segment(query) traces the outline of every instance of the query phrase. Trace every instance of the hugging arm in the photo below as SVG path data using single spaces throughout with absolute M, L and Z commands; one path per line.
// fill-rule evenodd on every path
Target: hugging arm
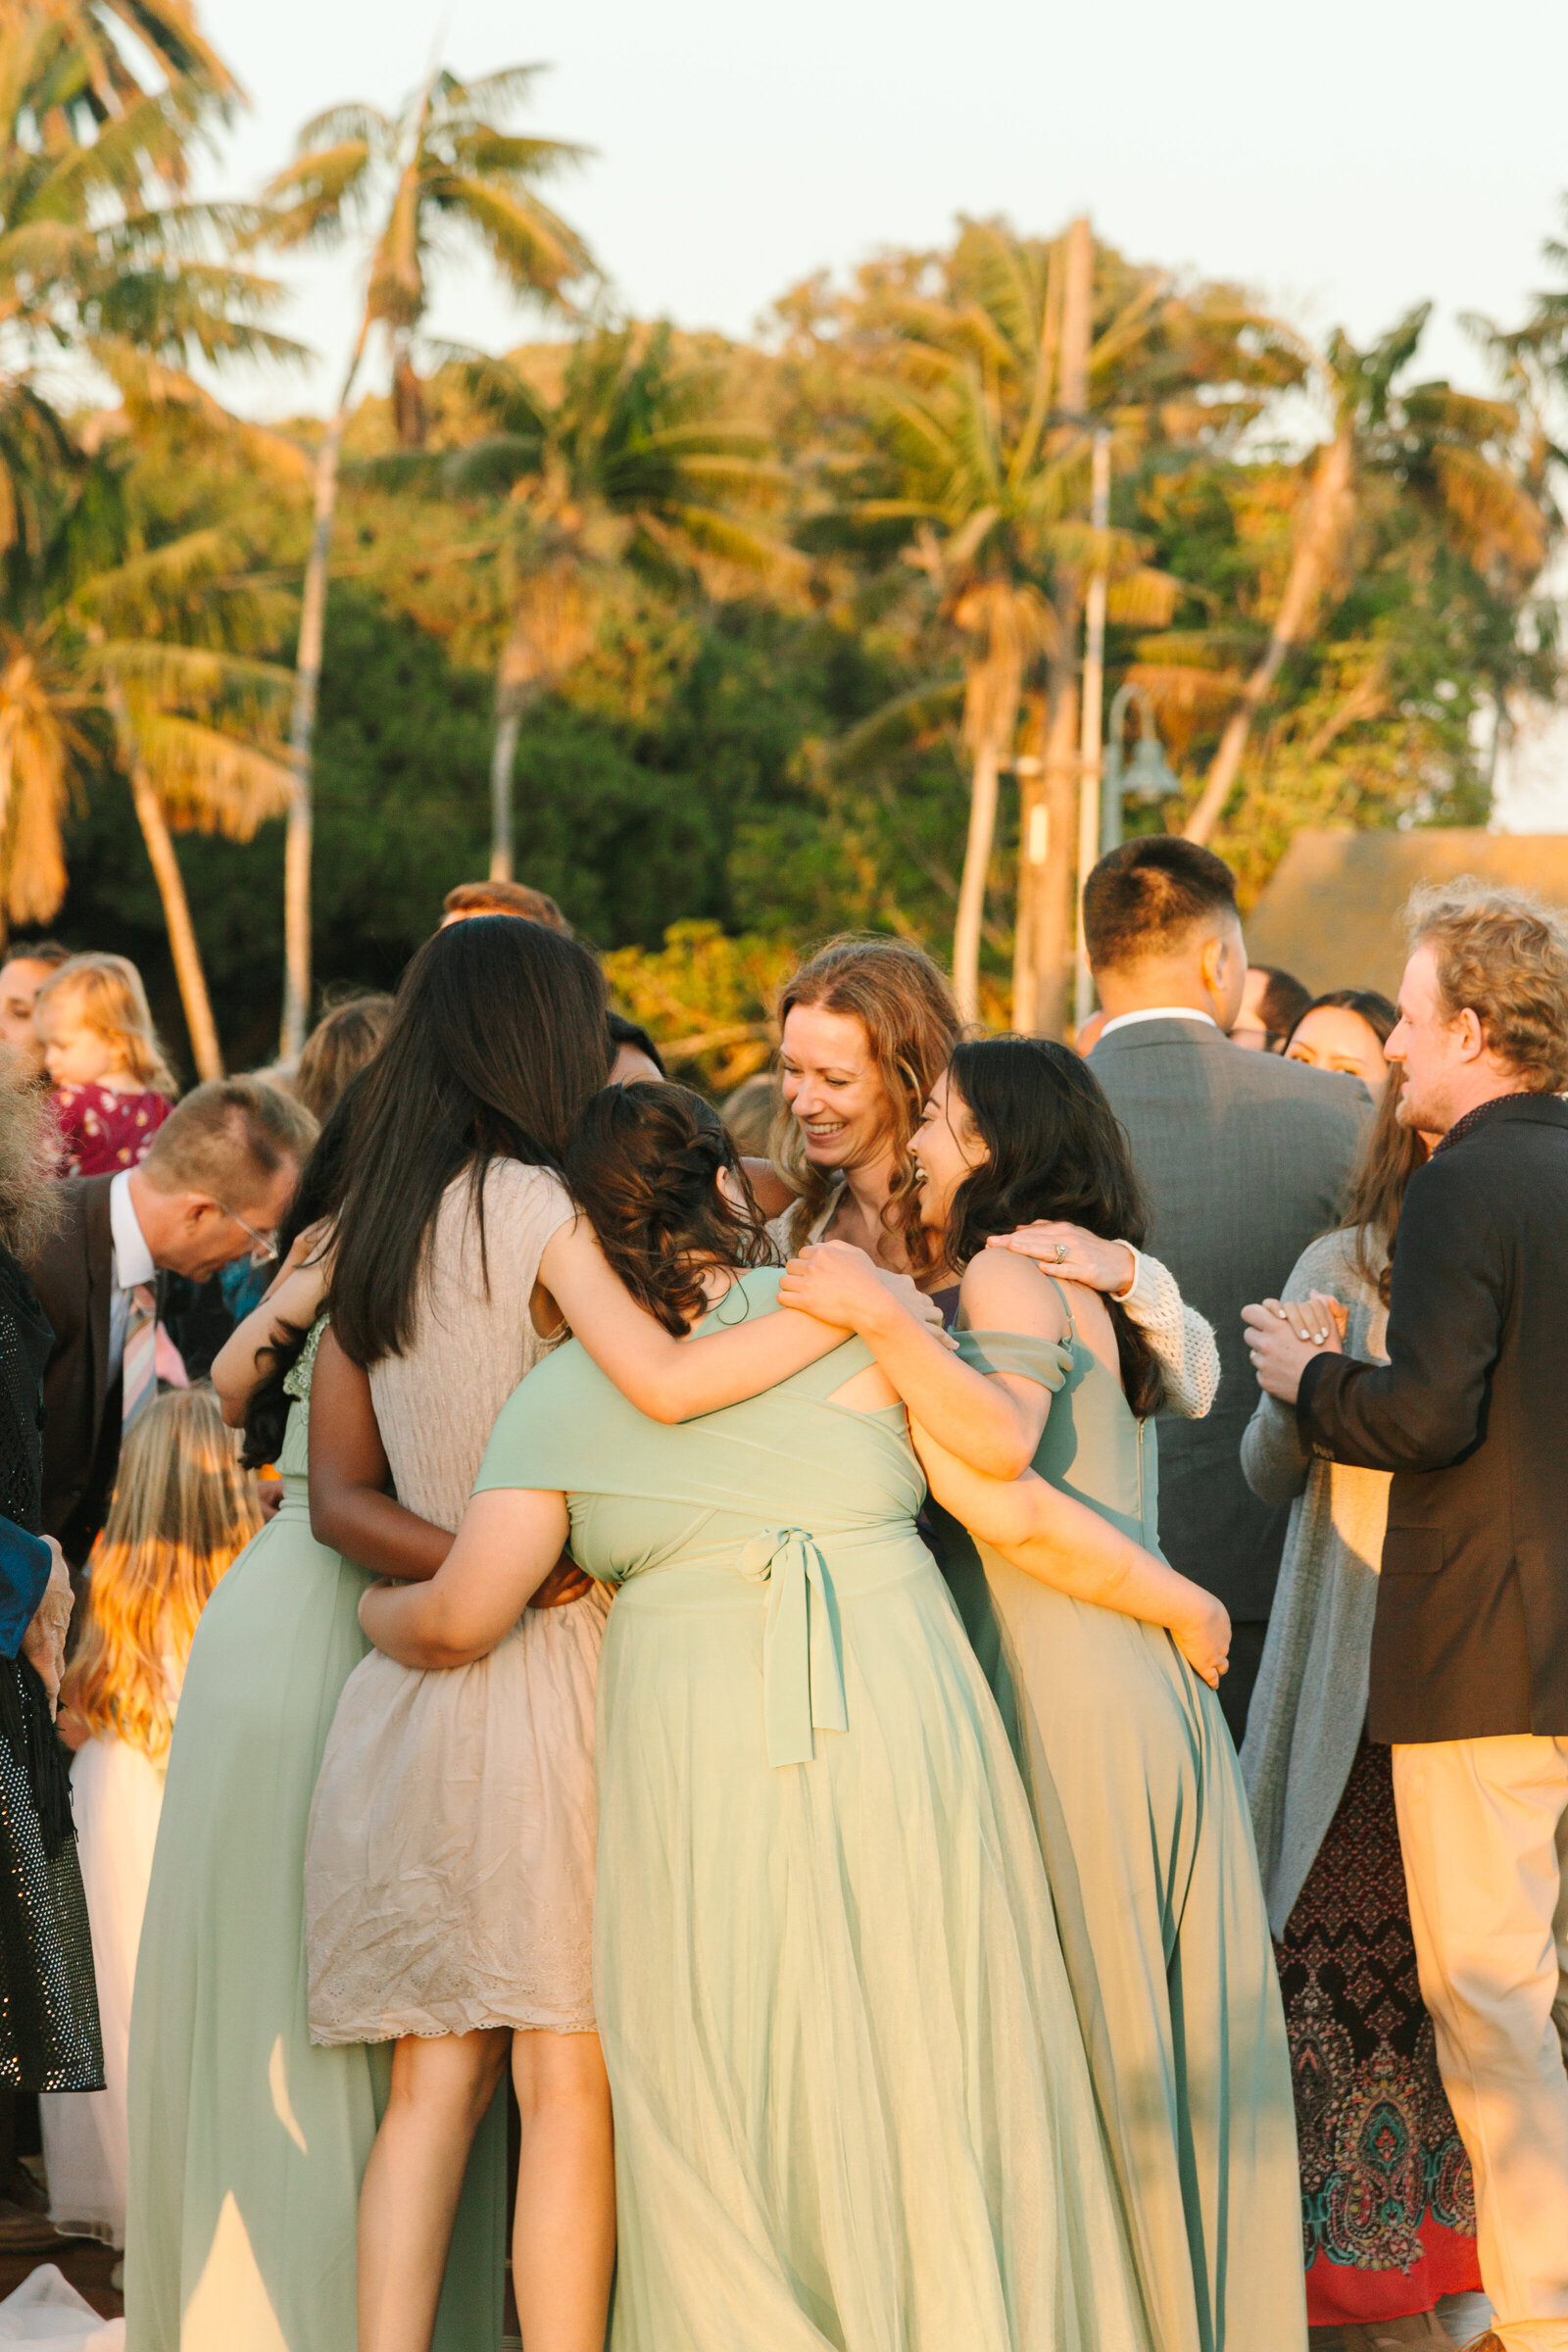
M 226 1425 L 243 1426 L 254 1395 L 268 1375 L 270 1353 L 288 1343 L 291 1335 L 309 1331 L 319 1314 L 329 1277 L 333 1244 L 329 1232 L 316 1226 L 298 1236 L 284 1263 L 255 1308 L 236 1325 L 212 1362 L 210 1376 Z
M 422 1581 L 436 1574 L 454 1540 L 448 1532 L 413 1514 L 389 1492 L 390 1470 L 376 1420 L 368 1373 L 345 1354 L 328 1325 L 321 1338 L 312 1380 L 310 1403 L 310 1499 L 312 1532 L 319 1543 L 381 1577 Z
M 848 1329 L 794 1310 L 753 1314 L 727 1328 L 695 1339 L 674 1337 L 634 1299 L 605 1258 L 587 1219 L 577 1218 L 553 1234 L 540 1259 L 540 1277 L 589 1355 L 636 1408 L 652 1419 L 670 1425 L 757 1396 L 843 1345 Z M 913 1300 L 914 1285 L 890 1276 L 892 1284 L 904 1283 Z
M 472 1497 L 438 1573 L 422 1583 L 373 1586 L 361 1599 L 360 1623 L 376 1647 L 406 1666 L 423 1669 L 458 1667 L 486 1655 L 509 1631 L 555 1567 L 566 1543 L 568 1524 L 564 1494 L 533 1490 L 487 1489 Z
M 789 1263 L 780 1298 L 858 1331 L 914 1418 L 943 1431 L 945 1445 L 973 1467 L 994 1478 L 1011 1479 L 1027 1466 L 1038 1445 L 1049 1407 L 1049 1393 L 1041 1384 L 1007 1375 L 988 1375 L 964 1363 L 933 1329 L 918 1323 L 883 1286 L 868 1256 L 849 1245 L 833 1242 L 813 1246 Z M 1054 1341 L 1064 1335 L 1065 1317 L 1056 1293 L 1020 1259 L 995 1255 L 976 1258 L 963 1276 L 962 1302 L 970 1326 L 1022 1332 Z
M 1081 1502 L 1030 1472 L 1009 1483 L 983 1477 L 950 1452 L 916 1422 L 910 1431 L 934 1496 L 955 1517 L 1013 1566 L 1072 1597 L 1167 1629 L 1193 1669 L 1213 1688 L 1226 1668 L 1230 1637 L 1229 1618 L 1221 1603 Z
M 1078 1281 L 1114 1298 L 1145 1334 L 1165 1377 L 1167 1411 L 1185 1418 L 1204 1418 L 1214 1403 L 1221 1378 L 1215 1334 L 1205 1319 L 1182 1298 L 1176 1279 L 1162 1263 L 1122 1240 L 1105 1240 L 1068 1221 L 1038 1221 L 988 1241 L 988 1251 L 1009 1251 L 1032 1258 L 1062 1281 Z

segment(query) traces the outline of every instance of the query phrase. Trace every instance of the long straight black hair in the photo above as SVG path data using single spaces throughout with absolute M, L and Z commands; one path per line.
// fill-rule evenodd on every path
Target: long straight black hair
M 466 1169 L 469 1173 L 485 1271 L 483 1191 L 491 1161 L 504 1157 L 559 1171 L 580 1107 L 608 1079 L 607 988 L 598 963 L 581 944 L 536 922 L 498 914 L 468 919 L 440 930 L 416 956 L 404 975 L 385 1041 L 365 1076 L 358 1104 L 330 1295 L 334 1334 L 350 1358 L 365 1367 L 405 1349 L 414 1336 L 420 1270 L 428 1232 L 448 1186 Z
M 1104 1239 L 1142 1245 L 1148 1229 L 1147 1207 L 1131 1161 L 1126 1137 L 1094 1074 L 1075 1053 L 1052 1040 L 1014 1035 L 958 1044 L 950 1064 L 950 1088 L 961 1098 L 990 1155 L 959 1187 L 953 1201 L 947 1246 L 950 1262 L 960 1269 L 985 1247 L 989 1237 L 1037 1220 L 1070 1221 Z M 1164 1378 L 1146 1337 L 1114 1299 L 1107 1297 L 1127 1401 L 1140 1417 L 1157 1411 L 1164 1400 Z

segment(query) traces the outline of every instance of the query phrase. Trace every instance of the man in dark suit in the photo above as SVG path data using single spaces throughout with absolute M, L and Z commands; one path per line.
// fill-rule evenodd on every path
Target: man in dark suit
M 1568 2345 L 1568 930 L 1527 899 L 1461 886 L 1412 902 L 1412 950 L 1387 1053 L 1405 1066 L 1400 1122 L 1443 1139 L 1406 1190 L 1394 1253 L 1386 1366 L 1299 1343 L 1269 1298 L 1248 1309 L 1250 1344 L 1261 1385 L 1297 1409 L 1302 1440 L 1319 1456 L 1393 1473 L 1372 1650 L 1368 1736 L 1392 1744 L 1395 1790 L 1423 1998 L 1434 2019 L 1440 2068 L 1475 2174 L 1480 2268 L 1495 2316 L 1486 2352 L 1557 2352 Z
M 1161 835 L 1132 840 L 1099 861 L 1085 888 L 1084 918 L 1088 953 L 1106 1018 L 1089 1061 L 1129 1138 L 1134 1162 L 1152 1213 L 1148 1247 L 1174 1273 L 1183 1295 L 1213 1325 L 1223 1369 L 1218 1398 L 1204 1420 L 1166 1419 L 1159 1429 L 1160 1537 L 1172 1564 L 1222 1599 L 1233 1620 L 1231 1665 L 1220 1693 L 1232 1734 L 1240 1743 L 1277 1581 L 1288 1512 L 1253 1497 L 1241 1471 L 1239 1446 L 1255 1397 L 1240 1323 L 1245 1303 L 1282 1288 L 1306 1243 L 1332 1226 L 1369 1104 L 1360 1082 L 1229 1044 L 1249 969 L 1232 876 L 1219 858 L 1179 838 Z
M 160 1128 L 141 1166 L 111 1175 L 67 1180 L 59 1187 L 62 1216 L 29 1268 L 56 1338 L 44 1378 L 43 1522 L 74 1568 L 82 1566 L 104 1522 L 118 1465 L 122 1431 L 157 1391 L 161 1345 L 165 1368 L 174 1369 L 160 1334 L 190 1348 L 187 1372 L 199 1376 L 211 1361 L 212 1348 L 202 1345 L 202 1287 L 224 1265 L 269 1244 L 288 1205 L 315 1127 L 307 1112 L 280 1090 L 258 1080 L 238 1079 L 204 1084 L 183 1100 Z

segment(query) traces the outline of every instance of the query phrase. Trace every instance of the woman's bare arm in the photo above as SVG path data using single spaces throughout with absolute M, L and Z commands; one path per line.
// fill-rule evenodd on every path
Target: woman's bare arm
M 514 1625 L 559 1560 L 569 1531 L 564 1494 L 540 1490 L 487 1490 L 472 1498 L 439 1571 L 425 1583 L 372 1587 L 362 1598 L 359 1617 L 374 1646 L 406 1665 L 423 1669 L 460 1667 L 487 1654 Z
M 810 1247 L 789 1264 L 779 1294 L 791 1306 L 858 1331 L 915 1418 L 943 1430 L 946 1446 L 971 1466 L 993 1478 L 1014 1479 L 1031 1461 L 1047 1418 L 1051 1393 L 1041 1383 L 1012 1375 L 988 1375 L 962 1362 L 934 1331 L 915 1322 L 881 1283 L 869 1257 L 848 1244 L 830 1242 Z M 973 1327 L 1022 1332 L 1053 1342 L 1065 1336 L 1066 1320 L 1057 1296 L 1031 1266 L 1016 1258 L 981 1255 L 964 1274 L 962 1299 L 966 1318 Z
M 311 1330 L 319 1312 L 330 1273 L 331 1240 L 318 1227 L 299 1235 L 282 1266 L 256 1307 L 236 1326 L 213 1360 L 210 1376 L 227 1426 L 243 1426 L 253 1395 L 270 1369 L 264 1356 L 286 1343 L 291 1333 Z
M 1030 1471 L 1008 1483 L 978 1475 L 912 1420 L 911 1435 L 935 1498 L 961 1524 L 1018 1569 L 1071 1596 L 1166 1629 L 1197 1674 L 1215 1688 L 1228 1660 L 1230 1624 L 1222 1604 L 1094 1511 Z
M 433 1577 L 452 1547 L 453 1536 L 410 1511 L 389 1492 L 390 1470 L 375 1416 L 368 1374 L 345 1354 L 328 1326 L 320 1341 L 313 1374 L 310 1402 L 310 1494 L 312 1530 L 318 1541 L 378 1576 L 420 1581 Z
M 540 1277 L 592 1359 L 640 1411 L 661 1423 L 676 1423 L 755 1396 L 844 1344 L 847 1330 L 790 1310 L 749 1315 L 728 1328 L 697 1338 L 675 1338 L 635 1301 L 609 1265 L 586 1219 L 578 1218 L 553 1235 L 540 1259 Z M 916 1306 L 919 1297 L 906 1277 L 888 1276 L 889 1283 L 904 1286 Z

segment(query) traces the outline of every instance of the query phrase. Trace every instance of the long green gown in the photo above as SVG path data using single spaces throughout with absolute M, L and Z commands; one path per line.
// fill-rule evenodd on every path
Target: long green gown
M 1188 1667 L 1165 1631 L 1068 1596 L 1008 1564 L 938 1508 L 933 1511 L 945 1570 L 977 1652 L 1015 1735 L 1038 1824 L 1158 2352 L 1303 2352 L 1306 2341 L 1299 2191 L 1289 2049 L 1244 1786 L 1217 1697 Z M 1070 1346 L 988 1330 L 956 1332 L 962 1358 L 984 1372 L 1019 1375 L 1054 1392 L 1034 1470 L 1157 1554 L 1157 1460 L 1154 1432 L 1132 1413 L 1117 1382 L 1073 1329 Z
M 654 1425 L 625 1402 L 573 1342 L 533 1370 L 502 1411 L 475 1488 L 568 1489 L 573 1557 L 618 1591 L 604 1642 L 599 1692 L 600 1833 L 596 1891 L 596 1998 L 615 2111 L 619 2243 L 612 2352 L 1149 2352 L 1032 1821 L 1001 1720 L 913 1518 L 923 1488 L 901 1409 L 859 1414 L 829 1399 L 870 1357 L 858 1340 L 760 1397 L 676 1428 Z M 709 1323 L 776 1304 L 777 1272 L 746 1273 Z
M 324 1741 L 344 1682 L 368 1649 L 356 1613 L 368 1577 L 313 1539 L 309 1522 L 307 1414 L 314 1338 L 289 1379 L 297 1394 L 280 1457 L 285 1499 L 218 1587 L 198 1625 L 181 1692 L 137 1964 L 129 2066 L 130 2167 L 125 2287 L 127 2352 L 354 2352 L 356 2322 L 356 2219 L 360 2182 L 388 2088 L 390 2047 L 314 2047 L 307 2032 L 302 1866 L 308 1815 Z M 475 2142 L 435 2339 L 440 2352 L 493 2352 L 501 2341 L 505 2211 L 504 2111 L 499 2102 Z

